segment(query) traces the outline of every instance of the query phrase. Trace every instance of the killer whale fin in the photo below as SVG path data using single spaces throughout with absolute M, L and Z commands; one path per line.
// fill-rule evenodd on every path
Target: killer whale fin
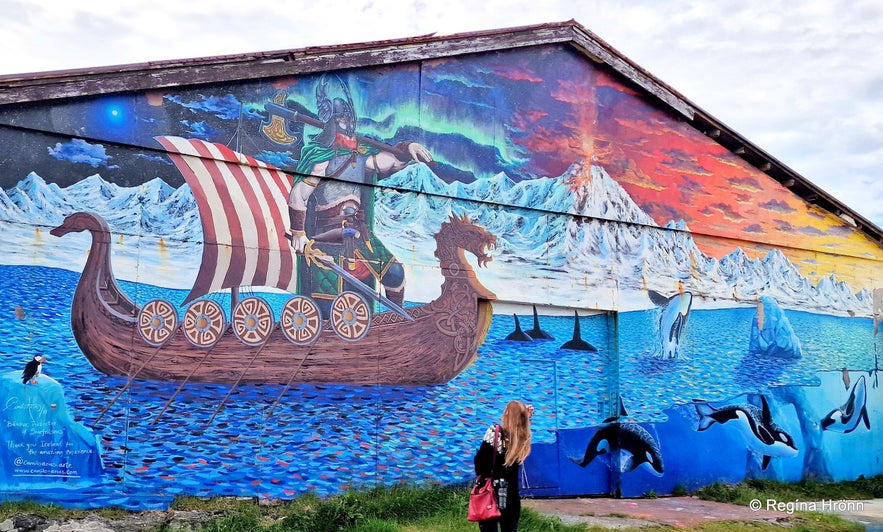
M 767 455 L 764 455 L 762 459 L 761 467 L 763 471 L 767 468 L 771 460 L 771 457 Z
M 648 289 L 648 296 L 652 303 L 657 306 L 663 306 L 667 305 L 671 298 L 660 293 L 650 289 Z
M 539 340 L 540 339 L 554 339 L 554 337 L 545 331 L 540 328 L 537 310 L 536 306 L 534 304 L 533 309 L 533 328 L 527 331 L 527 333 L 531 338 Z
M 515 326 L 515 330 L 507 336 L 506 336 L 505 340 L 514 341 L 519 341 L 526 342 L 533 341 L 533 338 L 526 333 L 522 331 L 520 324 L 519 319 L 517 315 L 513 313 L 514 322 Z
M 628 413 L 624 405 L 621 394 L 618 398 L 619 404 L 619 413 L 617 416 L 613 416 L 609 417 L 602 421 L 602 423 L 610 423 L 615 422 L 623 418 L 628 417 Z
M 769 406 L 767 401 L 764 395 L 760 395 L 760 397 L 762 408 L 762 412 L 761 421 L 764 426 L 769 426 L 772 422 L 772 418 Z
M 686 325 L 687 317 L 679 313 L 675 318 L 671 325 L 668 336 L 669 342 L 675 342 L 679 340 Z
M 859 414 L 861 421 L 865 423 L 866 428 L 870 430 L 870 422 L 868 416 L 866 403 L 867 399 L 867 394 L 865 381 L 865 377 L 861 376 L 852 389 L 850 395 L 848 402 L 853 404 L 852 409 L 859 408 L 860 413 Z M 861 395 L 864 399 L 860 406 L 855 404 L 857 401 L 857 393 L 861 393 Z M 856 427 L 859 425 L 856 422 Z
M 581 338 L 579 315 L 578 315 L 577 311 L 574 311 L 574 330 L 572 339 L 561 345 L 560 349 L 566 349 L 597 352 L 596 348 Z

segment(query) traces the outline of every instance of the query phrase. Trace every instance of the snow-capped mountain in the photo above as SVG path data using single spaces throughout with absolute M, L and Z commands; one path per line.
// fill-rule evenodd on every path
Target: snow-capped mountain
M 484 182 L 446 184 L 425 165 L 413 165 L 382 182 L 397 189 L 414 189 L 431 194 L 388 193 L 375 213 L 377 225 L 409 242 L 422 241 L 437 230 L 457 198 L 475 203 L 457 202 L 457 209 L 473 209 L 466 213 L 498 237 L 497 261 L 519 267 L 518 273 L 497 275 L 512 287 L 513 294 L 523 287 L 524 271 L 542 272 L 527 275 L 535 281 L 540 277 L 561 279 L 565 300 L 572 302 L 580 297 L 579 292 L 610 290 L 644 292 L 649 288 L 669 295 L 680 287 L 721 304 L 745 304 L 767 294 L 786 307 L 871 316 L 871 294 L 866 288 L 857 293 L 846 283 L 829 277 L 814 285 L 776 248 L 760 259 L 751 259 L 740 247 L 719 260 L 701 252 L 683 220 L 671 221 L 661 228 L 601 166 L 591 166 L 588 180 L 581 164 L 574 164 L 562 176 L 513 183 L 502 173 Z M 482 273 L 483 278 L 495 275 L 491 271 Z M 555 283 L 546 282 L 549 292 Z
M 0 219 L 37 225 L 59 225 L 68 214 L 80 211 L 94 212 L 106 219 L 113 233 L 159 236 L 169 239 L 200 240 L 202 232 L 195 201 L 187 184 L 176 190 L 158 178 L 134 187 L 121 187 L 105 181 L 97 173 L 63 189 L 54 184 L 48 184 L 36 173 L 31 172 L 26 178 L 0 196 Z
M 53 223 L 63 217 L 65 212 L 76 208 L 66 197 L 65 193 L 56 184 L 48 184 L 39 176 L 32 171 L 27 177 L 7 192 L 7 196 L 17 209 L 19 217 L 10 219 L 21 220 L 21 213 L 26 216 L 27 221 L 38 223 Z
M 446 184 L 424 164 L 412 165 L 381 182 L 385 192 L 377 196 L 375 208 L 375 231 L 405 264 L 435 264 L 433 235 L 452 212 L 465 214 L 498 237 L 494 266 L 480 271 L 483 282 L 503 299 L 517 300 L 520 293 L 537 285 L 544 288 L 535 296 L 556 305 L 563 301 L 572 306 L 624 309 L 626 298 L 648 307 L 646 289 L 670 295 L 681 287 L 718 304 L 740 305 L 754 302 L 761 296 L 771 296 L 783 307 L 871 316 L 873 299 L 867 289 L 857 293 L 846 283 L 830 276 L 813 285 L 778 249 L 757 260 L 749 257 L 739 247 L 719 260 L 701 252 L 684 221 L 672 221 L 660 227 L 601 166 L 574 164 L 562 176 L 515 182 L 502 173 L 486 180 Z M 149 235 L 198 248 L 203 236 L 197 208 L 188 184 L 175 190 L 158 178 L 135 187 L 118 187 L 95 175 L 63 189 L 32 173 L 14 187 L 0 193 L 0 220 L 37 225 L 58 225 L 67 214 L 81 210 L 95 212 L 107 220 L 113 233 Z M 438 284 L 411 281 L 409 286 L 433 290 Z M 411 273 L 433 275 L 425 269 Z

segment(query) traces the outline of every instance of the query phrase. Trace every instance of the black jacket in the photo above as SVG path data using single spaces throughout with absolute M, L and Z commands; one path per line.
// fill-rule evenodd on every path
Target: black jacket
M 493 446 L 495 428 L 500 425 L 493 425 L 488 428 L 474 457 L 475 474 L 485 479 L 489 476 L 495 479 L 506 479 L 508 483 L 506 513 L 515 512 L 520 512 L 519 475 L 520 464 L 514 464 L 508 467 L 504 466 L 505 456 L 505 435 L 501 428 L 498 436 L 496 453 Z

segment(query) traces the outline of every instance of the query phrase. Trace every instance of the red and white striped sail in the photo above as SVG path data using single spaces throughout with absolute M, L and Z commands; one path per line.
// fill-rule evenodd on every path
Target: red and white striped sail
M 251 286 L 274 287 L 294 293 L 297 289 L 296 256 L 285 233 L 289 223 L 287 202 L 291 184 L 291 177 L 268 164 L 234 151 L 224 146 L 199 140 L 168 136 L 155 137 L 168 152 L 171 158 L 191 188 L 198 206 L 204 234 L 202 262 L 194 285 L 185 300 L 185 304 L 205 294 L 232 287 Z

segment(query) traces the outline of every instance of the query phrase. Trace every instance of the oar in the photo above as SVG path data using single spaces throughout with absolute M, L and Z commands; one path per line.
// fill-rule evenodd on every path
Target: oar
M 146 367 L 159 352 L 174 335 L 174 332 L 164 343 L 156 348 L 155 352 L 148 357 L 141 365 L 129 378 L 123 387 L 104 408 L 93 422 L 92 427 L 94 429 L 103 416 L 115 403 L 130 386 L 143 368 Z
M 312 352 L 315 343 L 313 343 L 297 367 L 291 375 L 282 391 L 268 409 L 264 419 L 268 420 L 275 407 L 280 401 L 290 387 L 294 379 L 300 370 L 306 360 Z
M 209 348 L 201 360 L 195 365 L 193 369 L 183 382 L 179 386 L 171 397 L 170 397 L 161 410 L 150 424 L 155 425 L 161 416 L 163 414 L 190 379 L 200 367 L 211 353 L 211 348 Z
M 271 334 L 268 334 L 253 357 L 251 359 L 236 381 L 231 387 L 226 395 L 216 408 L 210 419 L 204 424 L 203 429 L 209 426 L 241 381 L 254 362 L 261 353 L 269 341 Z

